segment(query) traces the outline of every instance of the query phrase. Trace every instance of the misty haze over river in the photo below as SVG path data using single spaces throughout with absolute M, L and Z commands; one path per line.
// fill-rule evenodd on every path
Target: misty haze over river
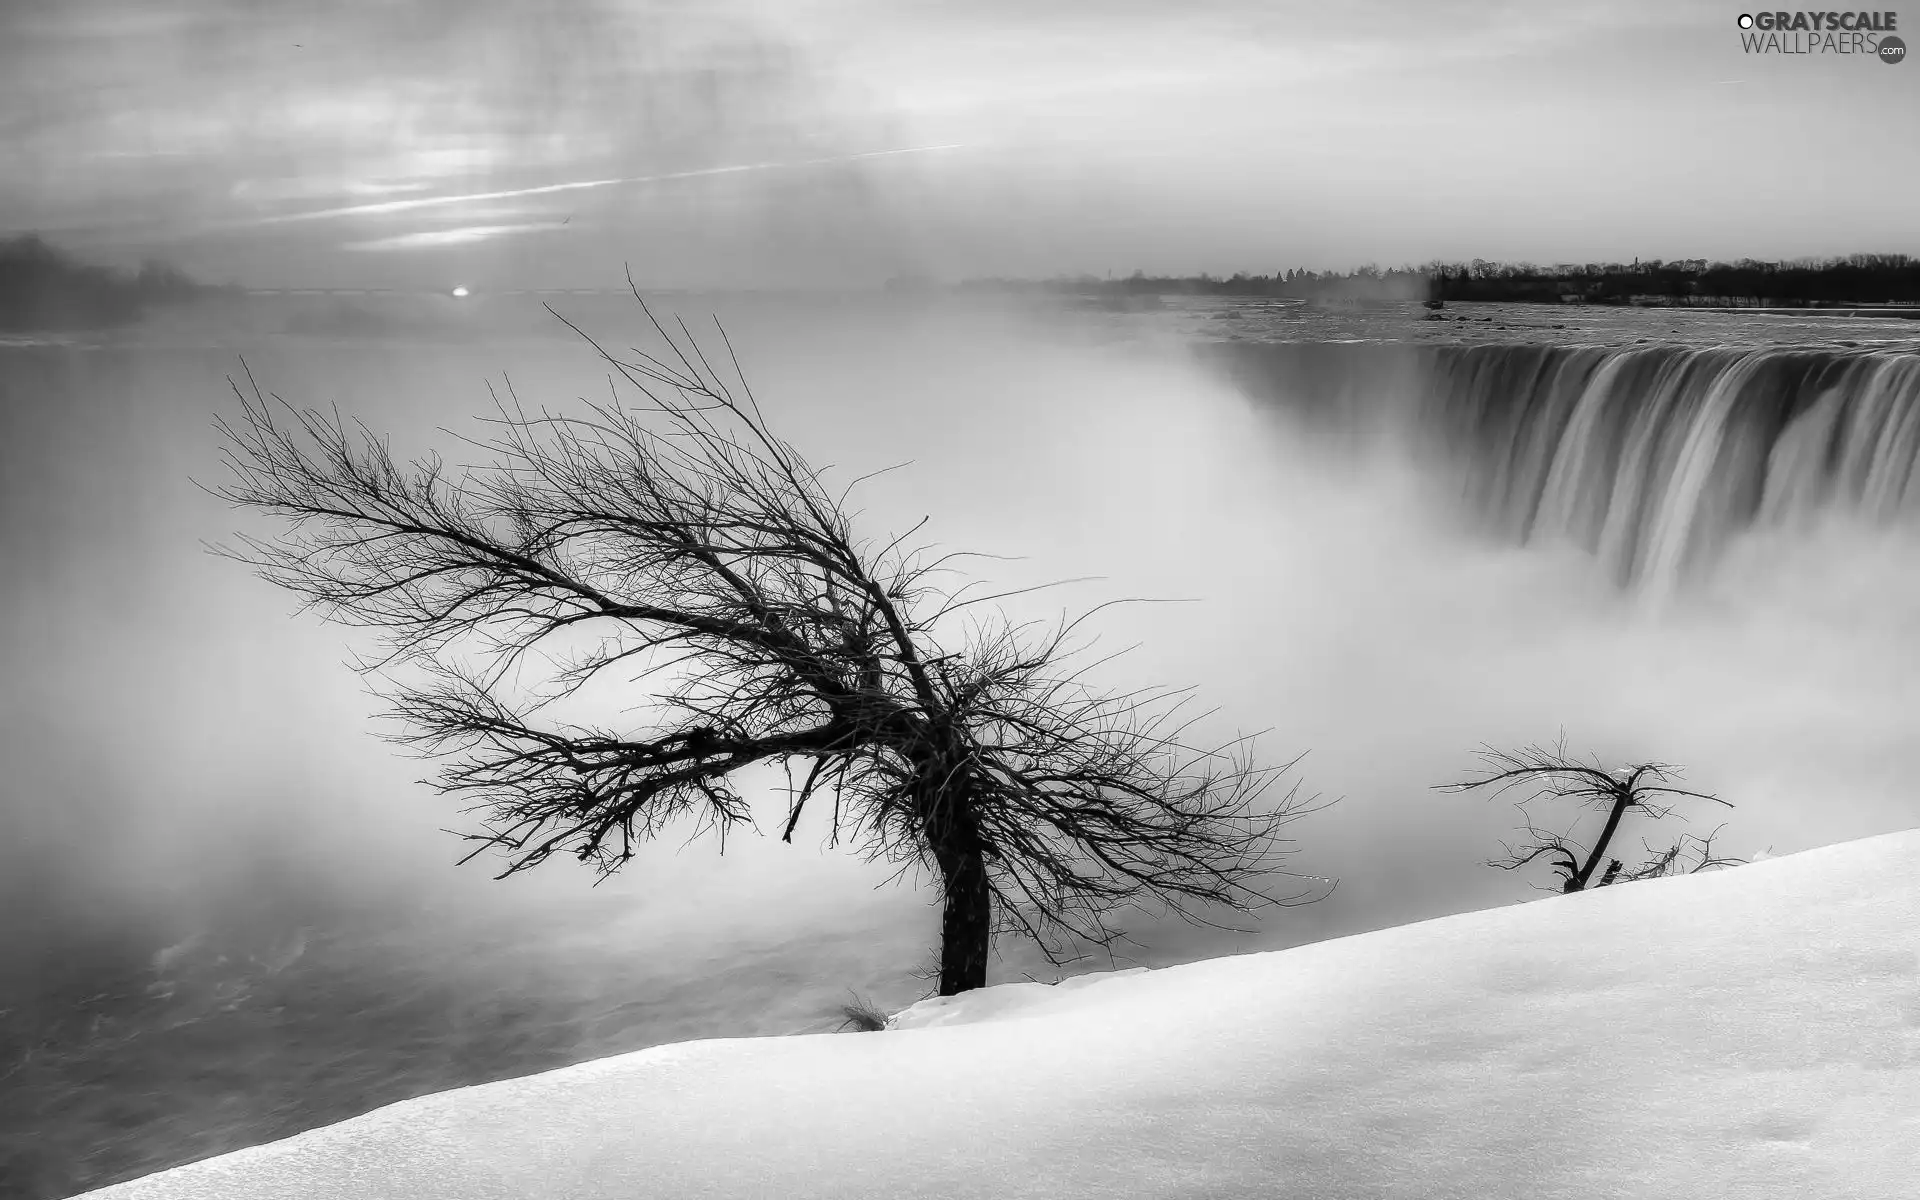
M 1138 920 L 1133 961 L 1151 964 L 1285 946 L 1529 897 L 1525 881 L 1481 866 L 1514 822 L 1506 804 L 1430 790 L 1463 774 L 1475 748 L 1567 739 L 1574 752 L 1683 764 L 1688 784 L 1734 801 L 1719 849 L 1782 853 L 1911 826 L 1920 755 L 1920 530 L 1920 327 L 1906 321 L 1470 306 L 1331 314 L 1292 304 L 1195 302 L 1123 315 L 950 297 L 678 297 L 664 302 L 692 325 L 719 312 L 775 427 L 844 480 L 905 461 L 859 488 L 860 528 L 883 537 L 925 517 L 941 545 L 1012 556 L 985 569 L 1005 586 L 1099 576 L 1008 603 L 1039 618 L 1125 596 L 1187 600 L 1107 610 L 1097 627 L 1107 648 L 1140 643 L 1113 671 L 1118 682 L 1195 684 L 1225 731 L 1263 729 L 1262 751 L 1331 805 L 1294 826 L 1297 873 L 1341 881 L 1324 903 L 1265 913 L 1251 938 Z M 213 335 L 185 320 L 94 341 L 0 345 L 0 522 L 4 523 L 0 841 L 0 1174 L 8 1194 L 54 1197 L 337 1120 L 404 1097 L 680 1039 L 831 1030 L 851 990 L 892 1008 L 917 998 L 937 923 L 926 885 L 818 846 L 820 830 L 687 846 L 669 836 L 607 884 L 564 862 L 500 883 L 449 832 L 465 820 L 413 781 L 426 769 L 373 736 L 374 701 L 345 665 L 351 633 L 292 613 L 290 598 L 201 548 L 246 523 L 192 484 L 220 482 L 212 418 L 233 411 L 240 356 L 264 390 L 365 420 L 407 456 L 450 445 L 505 374 L 526 401 L 560 406 L 608 387 L 590 349 L 529 300 L 476 300 L 363 319 L 354 334 L 282 333 L 295 300 L 263 301 Z M 555 307 L 616 347 L 641 335 L 631 298 L 558 297 Z M 1007 946 L 992 978 L 1055 977 L 1023 948 Z

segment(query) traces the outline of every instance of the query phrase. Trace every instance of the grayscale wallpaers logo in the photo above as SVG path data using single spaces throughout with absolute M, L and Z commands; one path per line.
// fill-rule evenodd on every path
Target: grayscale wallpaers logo
M 1898 13 L 1890 11 L 1868 12 L 1775 12 L 1741 14 L 1737 21 L 1746 54 L 1840 54 L 1873 57 L 1891 65 L 1904 61 L 1907 45 L 1896 35 Z

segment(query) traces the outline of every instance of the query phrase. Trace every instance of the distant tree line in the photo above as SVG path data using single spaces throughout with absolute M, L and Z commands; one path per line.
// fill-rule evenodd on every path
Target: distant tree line
M 1920 304 L 1920 260 L 1903 254 L 1860 254 L 1839 258 L 1764 262 L 1745 258 L 1729 264 L 1701 259 L 1615 263 L 1562 264 L 1546 267 L 1528 263 L 1495 263 L 1477 259 L 1467 263 L 1432 263 L 1427 268 L 1435 299 L 1609 303 L 1656 302 L 1734 306 L 1809 306 L 1896 303 Z
M 196 282 L 175 267 L 150 259 L 134 274 L 83 263 L 33 234 L 0 240 L 0 330 L 62 330 L 111 328 L 133 323 L 155 306 L 193 299 L 221 289 Z
M 1207 273 L 1190 276 L 1150 275 L 1138 270 L 1124 277 L 1104 279 L 1086 275 L 1038 281 L 996 278 L 965 281 L 961 290 L 1016 291 L 1120 298 L 1186 295 L 1215 295 L 1315 299 L 1338 298 L 1361 300 L 1420 300 L 1432 295 L 1432 278 L 1423 268 L 1403 267 L 1383 270 L 1371 264 L 1345 273 L 1290 269 L 1270 275 L 1253 275 L 1242 272 L 1221 278 Z
M 1729 264 L 1702 259 L 1572 264 L 1501 263 L 1480 259 L 1384 269 L 1371 265 L 1342 273 L 1289 269 L 1271 274 L 1160 276 L 1137 271 L 1120 278 L 1083 276 L 1042 281 L 976 280 L 960 285 L 966 289 L 1018 290 L 1113 298 L 1188 295 L 1267 297 L 1325 300 L 1437 300 L 1617 304 L 1635 303 L 1797 307 L 1866 304 L 1920 304 L 1920 259 L 1900 254 L 1860 254 L 1840 258 L 1763 262 L 1745 258 Z

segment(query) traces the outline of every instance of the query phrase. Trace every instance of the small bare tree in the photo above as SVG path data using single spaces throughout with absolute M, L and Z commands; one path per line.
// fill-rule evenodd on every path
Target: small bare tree
M 844 1019 L 835 1032 L 850 1030 L 861 1032 L 885 1031 L 889 1026 L 890 1018 L 869 999 L 853 993 L 847 1003 L 841 1005 L 839 1010 Z
M 1551 749 L 1535 746 L 1514 753 L 1485 748 L 1478 754 L 1487 769 L 1480 777 L 1438 786 L 1440 790 L 1460 792 L 1489 788 L 1496 797 L 1520 789 L 1530 789 L 1514 806 L 1521 813 L 1526 840 L 1517 845 L 1502 844 L 1506 854 L 1487 865 L 1514 872 L 1544 859 L 1552 868 L 1561 893 L 1736 864 L 1745 860 L 1715 855 L 1712 844 L 1719 828 L 1702 837 L 1686 835 L 1662 849 L 1643 842 L 1649 858 L 1630 870 L 1620 859 L 1608 859 L 1608 850 L 1624 819 L 1635 811 L 1657 821 L 1673 814 L 1674 801 L 1689 798 L 1733 807 L 1716 796 L 1672 786 L 1680 771 L 1666 764 L 1644 763 L 1610 771 L 1595 761 L 1586 764 L 1568 757 L 1564 737 Z M 1602 830 L 1589 848 L 1574 840 L 1570 832 L 1557 832 L 1538 825 L 1530 806 L 1540 799 L 1568 800 L 1605 813 Z M 1595 878 L 1603 861 L 1607 868 Z
M 1103 913 L 1152 900 L 1187 918 L 1314 898 L 1261 891 L 1261 877 L 1278 872 L 1279 829 L 1307 810 L 1296 788 L 1275 797 L 1271 785 L 1292 766 L 1258 767 L 1243 736 L 1222 745 L 1190 745 L 1185 691 L 1101 692 L 1074 666 L 1076 620 L 1043 629 L 1011 622 L 984 596 L 942 586 L 959 556 L 857 537 L 844 502 L 792 445 L 771 433 L 722 329 L 709 348 L 641 307 L 663 348 L 619 358 L 580 333 L 610 368 L 614 398 L 571 416 L 526 411 L 510 386 L 496 394 L 492 436 L 467 443 L 495 460 L 453 472 L 436 456 L 403 466 L 369 429 L 233 386 L 242 416 L 218 424 L 232 478 L 215 495 L 289 523 L 280 536 L 219 548 L 336 621 L 375 630 L 382 652 L 358 665 L 391 702 L 399 742 L 444 762 L 432 783 L 484 813 L 476 851 L 500 850 L 509 875 L 564 853 L 611 874 L 669 822 L 686 816 L 721 834 L 753 819 L 734 778 L 756 763 L 785 767 L 789 787 L 781 837 L 790 841 L 810 800 L 829 798 L 828 841 L 851 837 L 869 857 L 932 869 L 941 886 L 940 995 L 984 986 L 992 934 L 1011 930 L 1033 937 L 1056 963 L 1071 945 L 1113 941 Z M 558 721 L 550 706 L 617 675 L 651 702 L 627 729 Z

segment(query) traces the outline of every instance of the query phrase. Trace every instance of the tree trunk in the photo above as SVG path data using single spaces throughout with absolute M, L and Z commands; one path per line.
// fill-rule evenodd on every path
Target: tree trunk
M 1585 865 L 1570 882 L 1569 891 L 1585 890 L 1598 865 L 1602 860 L 1612 837 L 1615 833 L 1625 812 L 1636 802 L 1631 796 L 1616 796 L 1601 835 L 1594 846 Z
M 916 782 L 916 806 L 925 842 L 941 875 L 943 906 L 941 929 L 939 995 L 949 996 L 985 986 L 993 923 L 992 900 L 988 882 L 985 848 L 972 810 L 969 777 L 962 754 L 933 754 L 919 765 Z
M 945 997 L 985 986 L 992 925 L 991 899 L 983 856 L 977 850 L 935 851 L 942 871 L 944 892 L 940 962 L 939 994 Z

